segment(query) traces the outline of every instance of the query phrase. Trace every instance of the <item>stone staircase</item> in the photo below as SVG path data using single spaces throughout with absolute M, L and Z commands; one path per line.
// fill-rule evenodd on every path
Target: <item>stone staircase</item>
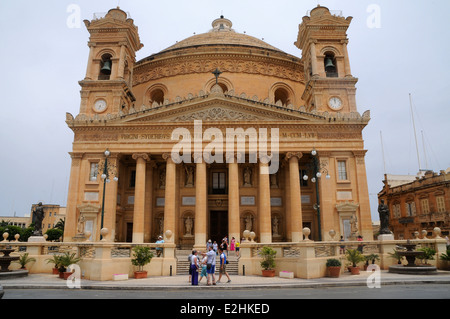
M 177 275 L 189 275 L 189 269 L 190 263 L 188 259 L 189 254 L 191 254 L 192 250 L 186 249 L 176 249 L 177 267 Z M 229 252 L 227 259 L 230 262 L 227 266 L 227 271 L 229 275 L 238 275 L 238 259 L 235 255 L 235 252 Z M 220 260 L 219 256 L 216 256 L 216 275 L 219 275 Z

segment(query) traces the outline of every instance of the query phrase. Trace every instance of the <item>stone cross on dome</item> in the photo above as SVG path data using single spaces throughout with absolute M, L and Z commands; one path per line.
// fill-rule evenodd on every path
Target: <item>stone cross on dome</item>
M 222 75 L 222 72 L 217 68 L 212 72 L 216 78 L 216 84 L 218 84 L 218 79 L 221 73 Z

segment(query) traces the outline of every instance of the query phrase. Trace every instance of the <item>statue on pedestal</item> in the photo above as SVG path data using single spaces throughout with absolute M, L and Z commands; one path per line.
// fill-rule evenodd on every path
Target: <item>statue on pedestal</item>
M 42 222 L 44 218 L 44 208 L 41 201 L 40 201 L 33 212 L 32 218 L 32 222 L 34 225 L 33 237 L 34 236 L 42 236 Z
M 382 199 L 378 207 L 379 216 L 380 220 L 380 235 L 385 234 L 391 234 L 391 232 L 389 228 L 389 223 L 390 213 L 387 205 L 385 204 L 383 199 Z

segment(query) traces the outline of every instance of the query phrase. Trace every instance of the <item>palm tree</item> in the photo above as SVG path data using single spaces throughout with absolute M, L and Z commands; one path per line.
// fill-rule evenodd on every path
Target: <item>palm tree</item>
M 26 269 L 25 265 L 31 262 L 35 262 L 36 260 L 36 259 L 32 257 L 28 257 L 29 255 L 29 253 L 25 253 L 20 256 L 19 260 L 14 261 L 18 263 L 21 265 L 21 269 Z

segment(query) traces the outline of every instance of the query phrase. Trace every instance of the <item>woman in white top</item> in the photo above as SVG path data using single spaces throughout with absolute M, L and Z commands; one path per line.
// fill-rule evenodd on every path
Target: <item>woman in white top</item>
M 198 253 L 195 249 L 192 253 L 191 262 L 191 266 L 190 264 L 191 269 L 192 279 L 192 285 L 198 285 L 198 270 L 199 266 L 198 257 Z

